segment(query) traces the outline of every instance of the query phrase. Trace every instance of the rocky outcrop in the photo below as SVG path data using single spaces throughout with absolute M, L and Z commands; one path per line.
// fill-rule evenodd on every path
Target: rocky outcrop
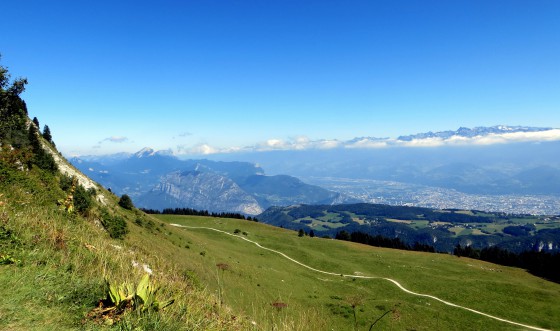
M 187 171 L 177 171 L 164 176 L 156 187 L 147 193 L 138 198 L 137 206 L 155 209 L 172 208 L 182 208 L 186 206 L 199 210 L 207 210 L 213 212 L 236 212 L 251 215 L 255 215 L 259 214 L 263 211 L 256 199 L 240 188 L 237 184 L 227 177 L 211 172 Z

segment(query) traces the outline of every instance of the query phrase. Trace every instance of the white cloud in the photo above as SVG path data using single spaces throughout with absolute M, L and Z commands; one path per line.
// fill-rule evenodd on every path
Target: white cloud
M 383 148 L 388 146 L 388 141 L 384 140 L 374 140 L 366 138 L 363 138 L 358 140 L 350 142 L 351 143 L 344 143 L 343 146 L 347 148 Z
M 128 138 L 123 136 L 112 136 L 107 138 L 106 138 L 98 142 L 98 144 L 102 144 L 104 142 L 120 143 L 127 142 L 128 140 Z
M 197 145 L 192 147 L 178 146 L 177 149 L 179 154 L 200 154 L 204 155 L 222 153 L 249 152 L 256 152 L 282 150 L 300 150 L 323 149 L 346 148 L 360 149 L 400 147 L 430 147 L 449 146 L 472 145 L 485 145 L 521 142 L 560 141 L 560 128 L 533 132 L 509 132 L 497 134 L 490 134 L 481 136 L 469 137 L 454 135 L 448 138 L 434 137 L 419 139 L 413 139 L 409 141 L 400 140 L 392 138 L 359 138 L 348 141 L 330 140 L 312 140 L 305 136 L 299 136 L 288 140 L 284 140 L 275 138 L 250 146 L 242 147 L 218 148 L 205 144 Z
M 193 133 L 186 131 L 184 132 L 182 132 L 178 134 L 177 135 L 172 137 L 172 139 L 182 138 L 189 137 L 193 135 Z
M 319 149 L 328 149 L 337 148 L 343 145 L 342 144 L 340 141 L 336 140 L 320 140 L 322 141 L 317 141 L 315 147 Z
M 199 145 L 194 146 L 190 147 L 187 147 L 182 145 L 177 147 L 178 153 L 181 154 L 189 154 L 200 155 L 200 154 L 204 155 L 220 153 L 221 151 L 218 149 L 211 146 L 207 144 L 201 144 Z
M 444 139 L 438 137 L 421 139 L 414 139 L 410 141 L 395 141 L 395 145 L 410 147 L 432 147 L 443 146 L 466 145 L 483 145 L 502 144 L 520 142 L 559 141 L 560 139 L 560 129 L 551 129 L 551 130 L 531 132 L 512 132 L 497 134 L 491 134 L 480 136 L 470 137 L 454 136 Z
M 122 143 L 127 142 L 130 140 L 126 137 L 122 136 L 112 136 L 101 140 L 95 145 L 91 147 L 94 149 L 100 149 L 103 143 L 107 142 L 114 143 Z
M 240 150 L 249 151 L 260 151 L 283 150 L 297 150 L 320 149 L 329 149 L 343 146 L 341 142 L 337 140 L 312 140 L 305 136 L 298 136 L 289 140 L 274 139 L 270 139 L 264 142 L 259 143 L 254 146 L 243 148 Z
M 445 139 L 440 137 L 432 137 L 421 139 L 414 139 L 407 141 L 392 139 L 385 139 L 363 138 L 344 145 L 347 148 L 378 148 L 395 146 L 408 147 L 430 147 L 449 146 L 472 145 L 486 145 L 522 142 L 559 141 L 560 141 L 560 129 L 551 129 L 549 130 L 530 132 L 509 132 L 497 134 L 491 134 L 472 137 L 467 137 L 455 135 Z

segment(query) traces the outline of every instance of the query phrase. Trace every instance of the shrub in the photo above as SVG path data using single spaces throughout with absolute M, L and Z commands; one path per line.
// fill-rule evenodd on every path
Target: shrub
M 85 190 L 83 186 L 79 185 L 77 185 L 74 194 L 74 207 L 76 211 L 83 215 L 86 215 L 91 208 L 93 204 L 92 196 L 89 192 Z
M 127 194 L 123 194 L 120 199 L 118 203 L 121 207 L 126 209 L 131 210 L 135 207 L 134 206 L 131 199 Z
M 101 222 L 102 224 L 109 234 L 111 238 L 118 239 L 123 239 L 128 232 L 127 224 L 125 220 L 121 217 L 117 215 L 111 215 L 106 211 L 104 211 L 101 218 Z

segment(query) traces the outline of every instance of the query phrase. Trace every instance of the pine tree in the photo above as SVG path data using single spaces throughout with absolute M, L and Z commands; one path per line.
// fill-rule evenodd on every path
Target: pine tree
M 33 158 L 30 160 L 31 164 L 37 165 L 39 168 L 53 172 L 56 172 L 58 168 L 54 159 L 49 153 L 44 150 L 39 139 L 39 135 L 37 129 L 34 125 L 30 125 L 28 131 L 28 137 L 29 141 L 33 154 Z
M 0 65 L 0 144 L 8 144 L 15 148 L 21 148 L 27 146 L 29 143 L 27 135 L 27 108 L 25 102 L 18 96 L 24 91 L 27 80 L 22 78 L 11 81 L 7 68 Z
M 44 139 L 50 143 L 54 145 L 53 140 L 52 142 L 52 137 L 50 129 L 48 126 L 49 125 L 45 125 L 43 130 L 43 134 L 42 134 Z

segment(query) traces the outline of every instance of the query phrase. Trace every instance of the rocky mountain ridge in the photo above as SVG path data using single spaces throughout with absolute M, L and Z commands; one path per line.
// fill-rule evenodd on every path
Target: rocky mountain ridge
M 205 160 L 180 160 L 166 151 L 156 151 L 150 148 L 145 148 L 124 158 L 107 157 L 106 161 L 98 156 L 92 161 L 75 157 L 70 160 L 76 167 L 117 194 L 127 194 L 132 198 L 136 206 L 151 209 L 176 208 L 189 208 L 205 210 L 213 212 L 236 212 L 255 216 L 271 205 L 288 205 L 302 203 L 313 204 L 317 203 L 326 204 L 357 201 L 343 195 L 312 185 L 307 184 L 294 177 L 284 175 L 276 176 L 266 176 L 262 168 L 250 162 L 225 162 Z

